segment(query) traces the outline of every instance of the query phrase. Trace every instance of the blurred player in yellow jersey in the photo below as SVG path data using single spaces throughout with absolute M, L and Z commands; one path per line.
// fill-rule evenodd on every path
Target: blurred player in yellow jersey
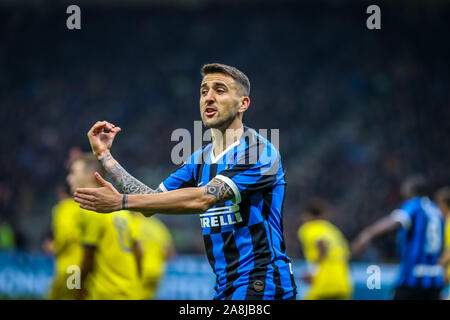
M 133 226 L 134 222 L 129 211 L 122 211 L 116 212 L 111 215 L 104 215 L 94 212 L 90 212 L 86 211 L 83 215 L 83 220 L 84 228 L 82 238 L 82 242 L 84 249 L 83 261 L 81 267 L 81 282 L 82 290 L 79 299 L 108 300 L 117 300 L 140 299 L 139 293 L 141 289 L 139 262 L 139 255 L 137 247 L 137 229 Z
M 436 192 L 435 199 L 442 212 L 443 216 L 445 220 L 444 243 L 444 250 L 439 262 L 442 266 L 447 268 L 446 277 L 445 277 L 447 286 L 450 281 L 450 187 L 443 187 Z M 450 294 L 448 298 L 450 300 Z
M 309 300 L 319 300 L 352 299 L 353 287 L 348 262 L 350 254 L 347 241 L 337 227 L 325 219 L 328 213 L 328 207 L 326 203 L 319 199 L 311 199 L 302 212 L 302 224 L 298 231 L 298 238 L 302 245 L 304 255 L 307 262 L 311 269 L 310 273 L 303 275 L 302 280 L 311 284 L 305 299 Z
M 111 300 L 116 299 L 139 299 L 139 293 L 141 289 L 140 278 L 140 268 L 141 250 L 137 240 L 136 224 L 129 211 L 119 211 L 109 215 L 100 214 L 92 211 L 82 210 L 80 221 L 81 231 L 80 240 L 83 247 L 83 255 L 81 261 L 81 290 L 76 290 L 78 294 L 77 299 Z M 67 179 L 72 191 L 80 187 L 98 187 L 94 172 L 102 173 L 102 167 L 92 154 L 87 153 L 79 156 L 70 166 L 70 172 Z
M 67 280 L 71 273 L 68 268 L 73 265 L 80 266 L 82 255 L 80 221 L 81 210 L 79 206 L 69 194 L 65 195 L 61 192 L 59 192 L 60 201 L 53 207 L 52 214 L 52 221 L 53 241 L 51 242 L 49 251 L 52 251 L 55 255 L 55 264 L 53 281 L 48 298 L 54 300 L 58 300 L 75 299 L 78 293 L 77 291 L 68 289 L 67 284 Z
M 141 299 L 153 299 L 156 297 L 158 286 L 162 277 L 164 276 L 166 268 L 166 260 L 171 258 L 176 253 L 172 244 L 172 238 L 170 233 L 166 226 L 158 219 L 154 216 L 149 219 L 140 213 L 133 213 L 133 216 L 138 226 L 138 239 L 142 249 L 142 284 Z

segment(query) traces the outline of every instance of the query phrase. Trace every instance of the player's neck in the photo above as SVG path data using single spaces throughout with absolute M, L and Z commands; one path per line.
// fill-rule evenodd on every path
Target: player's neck
M 242 135 L 244 130 L 242 122 L 238 123 L 233 122 L 229 127 L 224 130 L 213 128 L 211 128 L 214 157 L 220 154 L 224 151 L 231 145 L 240 139 Z

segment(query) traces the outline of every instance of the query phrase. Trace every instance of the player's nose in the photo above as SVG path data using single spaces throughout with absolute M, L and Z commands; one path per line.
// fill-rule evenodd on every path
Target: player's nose
M 215 98 L 213 90 L 209 90 L 205 97 L 205 101 L 207 105 L 210 103 L 215 101 Z

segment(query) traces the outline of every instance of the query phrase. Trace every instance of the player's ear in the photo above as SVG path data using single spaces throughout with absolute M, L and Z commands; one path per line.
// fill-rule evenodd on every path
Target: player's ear
M 242 96 L 244 97 L 241 97 L 240 106 L 238 110 L 238 112 L 244 112 L 249 108 L 250 102 L 250 98 L 246 96 Z

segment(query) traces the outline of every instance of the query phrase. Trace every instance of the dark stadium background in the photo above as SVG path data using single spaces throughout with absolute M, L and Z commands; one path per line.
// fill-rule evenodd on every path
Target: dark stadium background
M 193 131 L 193 120 L 200 120 L 198 103 L 199 69 L 204 63 L 219 62 L 236 66 L 248 75 L 252 84 L 250 109 L 245 115 L 243 123 L 256 129 L 280 129 L 280 149 L 288 183 L 284 215 L 284 227 L 288 253 L 294 260 L 303 258 L 296 235 L 301 205 L 311 196 L 324 197 L 332 203 L 333 221 L 351 241 L 362 228 L 389 212 L 400 203 L 399 184 L 409 173 L 422 172 L 428 176 L 433 190 L 450 182 L 450 147 L 449 32 L 450 8 L 446 1 L 402 1 L 394 5 L 386 1 L 366 2 L 348 1 L 96 1 L 70 1 L 0 1 L 0 222 L 10 225 L 15 234 L 15 251 L 40 253 L 43 240 L 50 232 L 51 208 L 57 201 L 56 188 L 64 182 L 69 151 L 74 147 L 90 151 L 86 133 L 96 120 L 107 120 L 121 127 L 112 150 L 117 159 L 134 175 L 154 188 L 177 167 L 170 160 L 171 150 L 176 143 L 170 141 L 171 132 L 179 127 Z M 203 254 L 198 216 L 161 217 L 173 234 L 178 254 Z M 376 240 L 360 261 L 396 262 L 395 235 Z M 67 31 L 65 9 L 70 4 L 80 5 L 82 30 Z M 382 29 L 371 31 L 366 28 L 366 7 L 377 3 L 381 8 Z

